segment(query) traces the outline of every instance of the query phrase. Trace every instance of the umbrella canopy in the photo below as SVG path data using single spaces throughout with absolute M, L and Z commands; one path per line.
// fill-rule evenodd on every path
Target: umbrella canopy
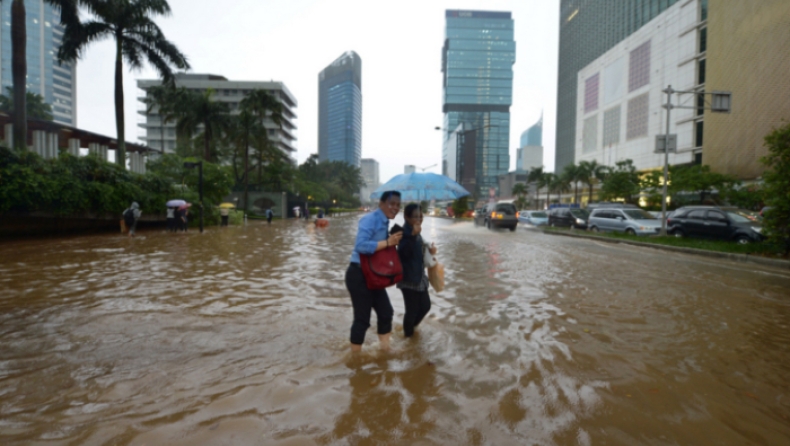
M 400 192 L 403 201 L 442 200 L 454 200 L 471 194 L 457 183 L 449 178 L 443 175 L 432 173 L 413 173 L 397 175 L 371 193 L 370 200 L 378 200 L 383 192 L 391 190 L 395 190 Z
M 187 209 L 193 205 L 190 203 L 185 203 L 177 208 L 180 210 L 182 210 Z
M 219 205 L 219 208 L 226 208 L 230 209 L 235 208 L 235 204 L 234 203 L 224 202 Z
M 182 199 L 171 199 L 173 200 L 169 200 L 166 204 L 166 207 L 178 207 L 183 205 L 186 204 L 186 201 Z

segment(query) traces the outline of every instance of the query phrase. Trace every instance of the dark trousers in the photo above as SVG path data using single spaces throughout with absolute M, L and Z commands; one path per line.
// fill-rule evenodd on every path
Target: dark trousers
M 221 226 L 228 226 L 229 215 L 222 215 L 221 218 Z
M 167 231 L 170 232 L 174 232 L 175 230 L 176 222 L 175 218 L 167 218 Z
M 402 288 L 405 307 L 405 313 L 403 321 L 404 336 L 409 337 L 413 335 L 415 327 L 420 323 L 430 310 L 431 306 L 430 297 L 428 291 L 419 291 Z
M 272 218 L 272 216 L 268 216 L 270 217 L 267 217 L 267 223 L 270 224 L 271 224 Z
M 345 279 L 346 286 L 350 294 L 354 313 L 354 318 L 350 335 L 350 343 L 360 345 L 364 343 L 365 334 L 370 325 L 371 310 L 375 310 L 377 317 L 378 334 L 382 335 L 390 333 L 392 329 L 392 321 L 394 312 L 386 290 L 372 290 L 368 289 L 361 267 L 355 263 L 351 263 L 346 272 Z

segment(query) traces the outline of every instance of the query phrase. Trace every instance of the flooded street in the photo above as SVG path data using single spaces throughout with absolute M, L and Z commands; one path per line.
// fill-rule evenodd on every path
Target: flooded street
M 433 307 L 414 339 L 403 339 L 401 324 L 404 308 L 400 290 L 388 290 L 395 310 L 394 353 L 378 354 L 374 321 L 359 359 L 347 353 L 352 310 L 343 279 L 354 240 L 357 216 L 333 218 L 328 229 L 290 220 L 180 234 L 149 230 L 133 240 L 116 234 L 0 243 L 0 440 L 1 444 L 262 445 L 344 444 L 461 445 L 690 445 L 790 445 L 790 271 L 548 235 L 520 228 L 516 233 L 475 229 L 472 224 L 425 218 L 424 239 L 435 242 L 447 271 L 445 292 L 431 292 Z

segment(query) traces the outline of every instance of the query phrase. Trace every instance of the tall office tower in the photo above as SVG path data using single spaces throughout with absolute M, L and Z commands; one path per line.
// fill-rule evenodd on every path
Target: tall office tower
M 560 0 L 560 22 L 556 136 L 555 170 L 560 171 L 567 165 L 575 162 L 574 151 L 576 138 L 577 84 L 577 76 L 579 71 L 678 1 L 679 0 Z
M 295 135 L 297 127 L 294 123 L 296 118 L 295 109 L 298 103 L 284 83 L 276 81 L 232 81 L 222 76 L 210 74 L 198 74 L 176 73 L 175 78 L 175 86 L 202 93 L 210 88 L 214 93 L 211 99 L 228 103 L 232 114 L 240 114 L 240 103 L 250 93 L 255 90 L 265 90 L 283 105 L 282 127 L 268 119 L 264 121 L 269 140 L 295 163 Z M 165 153 L 174 153 L 176 146 L 176 121 L 163 122 L 157 108 L 152 109 L 150 113 L 143 108 L 137 112 L 145 117 L 145 122 L 137 125 L 146 130 L 146 135 L 140 137 L 149 147 L 161 150 Z M 149 88 L 161 85 L 161 80 L 141 80 L 137 80 L 137 87 L 147 94 Z M 146 96 L 137 98 L 142 102 Z
M 520 140 L 520 146 L 517 152 L 516 171 L 529 171 L 530 169 L 543 166 L 543 152 L 542 139 L 543 117 L 542 115 L 537 123 L 522 133 Z
M 360 167 L 362 128 L 361 60 L 353 50 L 345 53 L 319 73 L 319 128 L 318 137 L 319 161 L 343 161 L 356 167 Z
M 378 188 L 380 184 L 379 175 L 379 163 L 374 159 L 361 159 L 361 163 L 360 168 L 362 177 L 365 183 L 360 192 L 360 200 L 364 203 L 370 202 L 370 194 Z
M 40 0 L 25 0 L 27 41 L 26 49 L 27 71 L 27 91 L 43 96 L 45 102 L 52 106 L 53 121 L 75 127 L 77 123 L 76 82 L 76 65 L 71 63 L 57 64 L 57 52 L 61 44 L 64 30 L 60 23 L 60 10 Z M 3 95 L 10 94 L 7 89 L 13 87 L 12 70 L 11 16 L 11 1 L 0 2 L 2 17 L 0 21 L 0 83 Z
M 445 40 L 442 54 L 444 131 L 443 164 L 443 173 L 465 185 L 477 198 L 488 196 L 489 189 L 498 189 L 498 175 L 507 173 L 509 166 L 509 151 L 510 107 L 512 100 L 513 65 L 515 61 L 514 23 L 509 12 L 446 10 Z M 474 178 L 465 178 L 465 172 L 475 172 Z M 474 150 L 473 154 L 457 152 L 468 148 Z M 457 138 L 455 132 L 462 132 L 464 137 Z M 452 167 L 457 172 L 447 172 Z M 464 139 L 474 138 L 473 143 Z

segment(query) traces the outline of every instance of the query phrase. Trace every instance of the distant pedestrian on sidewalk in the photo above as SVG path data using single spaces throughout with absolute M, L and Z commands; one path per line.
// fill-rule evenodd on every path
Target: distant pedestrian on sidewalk
M 129 237 L 134 237 L 137 223 L 142 213 L 137 202 L 132 202 L 130 208 L 126 209 L 123 214 L 124 221 L 127 227 L 128 227 Z
M 309 209 L 306 205 L 304 216 L 305 220 L 309 221 L 310 217 Z
M 273 212 L 270 207 L 266 211 L 267 224 L 268 223 L 270 226 L 273 216 Z
M 403 237 L 398 245 L 398 253 L 403 269 L 403 280 L 396 285 L 402 292 L 406 311 L 403 320 L 404 337 L 411 337 L 415 329 L 428 313 L 431 307 L 430 297 L 428 292 L 429 280 L 425 271 L 425 250 L 429 251 L 431 256 L 435 255 L 437 251 L 435 246 L 426 247 L 421 235 L 421 227 L 423 218 L 419 204 L 413 203 L 406 206 L 404 210 L 404 220 Z

